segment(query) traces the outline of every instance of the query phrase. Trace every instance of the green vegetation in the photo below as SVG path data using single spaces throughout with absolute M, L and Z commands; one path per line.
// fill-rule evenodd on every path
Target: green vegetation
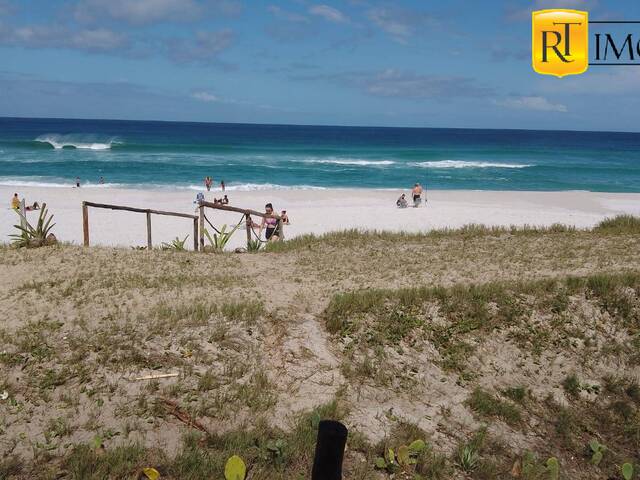
M 640 320 L 634 312 L 634 297 L 627 294 L 628 288 L 640 295 L 640 274 L 632 272 L 617 275 L 607 274 L 513 283 L 495 282 L 482 285 L 459 285 L 447 288 L 437 287 L 425 287 L 402 289 L 364 290 L 334 295 L 323 314 L 328 332 L 350 339 L 346 352 L 345 372 L 350 376 L 374 376 L 377 382 L 388 382 L 388 378 L 381 377 L 381 372 L 391 373 L 396 377 L 403 373 L 384 366 L 391 347 L 401 346 L 419 349 L 424 342 L 429 342 L 437 349 L 441 357 L 439 363 L 443 369 L 468 376 L 466 362 L 474 350 L 475 339 L 479 336 L 490 339 L 491 333 L 511 329 L 510 337 L 522 348 L 535 355 L 551 345 L 559 346 L 570 345 L 569 338 L 579 333 L 569 329 L 564 321 L 569 297 L 581 297 L 610 316 L 632 335 L 640 334 Z M 569 395 L 576 395 L 581 387 L 578 380 L 570 377 L 563 383 Z M 535 315 L 552 316 L 546 326 L 533 324 L 531 320 Z M 632 351 L 633 345 L 627 344 L 622 347 Z
M 230 240 L 235 231 L 239 228 L 240 224 L 239 224 L 234 227 L 228 232 L 226 230 L 228 225 L 224 224 L 221 228 L 219 232 L 211 235 L 205 227 L 204 232 L 205 235 L 209 241 L 211 246 L 211 250 L 215 253 L 222 253 Z
M 186 251 L 186 242 L 189 236 L 188 235 L 182 240 L 178 237 L 177 237 L 169 243 L 163 242 L 161 246 L 162 250 L 185 251 Z
M 618 216 L 606 219 L 600 222 L 593 230 L 594 232 L 624 234 L 636 234 L 640 233 L 640 217 L 629 215 L 618 215 Z
M 640 217 L 628 215 L 620 215 L 600 221 L 593 229 L 578 230 L 574 227 L 560 224 L 556 224 L 546 227 L 526 226 L 513 226 L 507 227 L 487 226 L 479 224 L 471 224 L 458 228 L 448 228 L 431 230 L 425 233 L 412 233 L 354 229 L 328 233 L 320 235 L 310 234 L 299 236 L 287 241 L 267 244 L 267 252 L 283 252 L 319 248 L 323 246 L 333 246 L 342 247 L 358 245 L 365 245 L 371 242 L 402 242 L 417 243 L 446 238 L 456 238 L 467 239 L 508 235 L 515 236 L 533 236 L 555 234 L 593 233 L 626 234 L 640 234 Z
M 54 215 L 48 215 L 48 211 L 45 204 L 43 204 L 39 214 L 38 220 L 35 227 L 30 224 L 27 219 L 19 212 L 17 213 L 25 225 L 13 225 L 21 233 L 9 235 L 13 240 L 12 245 L 19 248 L 24 247 L 35 248 L 56 243 L 55 237 L 49 237 L 55 224 L 51 224 Z
M 477 387 L 473 392 L 468 400 L 468 404 L 472 410 L 482 416 L 491 418 L 492 417 L 499 418 L 510 424 L 515 424 L 521 421 L 521 414 L 517 407 L 509 402 L 500 399 Z

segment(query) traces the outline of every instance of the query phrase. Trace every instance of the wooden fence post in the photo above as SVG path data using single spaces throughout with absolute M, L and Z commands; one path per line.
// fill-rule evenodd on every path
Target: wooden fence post
M 148 210 L 146 213 L 147 227 L 147 248 L 150 252 L 152 249 L 152 244 L 151 223 L 151 214 Z
M 252 221 L 249 213 L 245 213 L 246 219 L 246 226 L 247 246 L 247 250 L 249 250 L 250 246 L 251 239 Z
M 193 224 L 193 237 L 194 251 L 198 251 L 199 250 L 198 229 L 198 219 L 194 219 Z
M 88 207 L 86 204 L 86 202 L 82 202 L 83 227 L 83 242 L 85 247 L 89 247 L 89 228 L 88 211 Z
M 203 252 L 204 250 L 204 206 L 201 205 L 199 208 L 199 237 L 200 247 Z

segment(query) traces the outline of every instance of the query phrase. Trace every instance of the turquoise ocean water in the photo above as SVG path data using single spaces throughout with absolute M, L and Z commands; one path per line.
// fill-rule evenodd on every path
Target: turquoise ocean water
M 405 188 L 418 181 L 433 189 L 522 190 L 556 191 L 561 190 L 584 190 L 608 192 L 640 192 L 640 134 L 626 133 L 448 129 L 342 127 L 86 120 L 0 118 L 0 186 L 72 185 L 78 175 L 85 187 L 98 186 L 100 176 L 106 182 L 100 188 L 119 187 L 201 189 L 204 176 L 213 176 L 215 183 L 224 180 L 229 189 L 290 188 Z

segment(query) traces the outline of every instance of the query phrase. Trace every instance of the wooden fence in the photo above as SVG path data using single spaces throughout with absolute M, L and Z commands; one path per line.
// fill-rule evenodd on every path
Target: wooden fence
M 137 208 L 125 206 L 106 204 L 102 204 L 83 201 L 82 205 L 84 246 L 89 246 L 89 222 L 88 207 L 107 209 L 113 210 L 126 211 L 146 214 L 147 234 L 147 249 L 152 250 L 152 241 L 151 214 L 158 215 L 178 217 L 191 219 L 193 222 L 193 240 L 194 250 L 198 252 L 198 223 L 199 217 L 195 215 L 175 212 L 171 212 Z

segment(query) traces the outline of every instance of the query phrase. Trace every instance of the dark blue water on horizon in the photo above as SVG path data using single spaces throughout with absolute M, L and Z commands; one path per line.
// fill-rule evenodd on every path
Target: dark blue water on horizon
M 609 192 L 640 192 L 640 134 L 629 133 L 459 129 L 348 127 L 93 120 L 0 118 L 0 185 L 25 186 L 62 186 L 72 184 L 79 176 L 84 186 L 96 186 L 102 176 L 106 187 L 167 188 L 202 189 L 202 179 L 208 175 L 217 183 L 223 178 L 229 189 L 290 188 L 405 188 L 419 181 L 432 189 L 494 190 L 536 190 L 540 191 L 583 190 Z

